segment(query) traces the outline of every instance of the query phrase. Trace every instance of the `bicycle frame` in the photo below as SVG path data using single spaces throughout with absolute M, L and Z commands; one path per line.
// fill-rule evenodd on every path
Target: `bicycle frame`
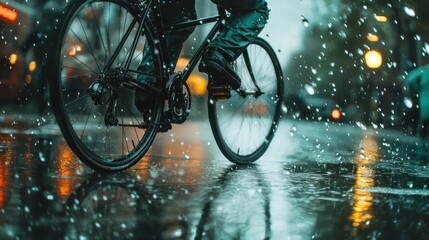
M 77 157 L 93 169 L 104 171 L 115 171 L 127 169 L 137 163 L 149 151 L 158 132 L 166 132 L 172 128 L 172 124 L 182 124 L 188 119 L 191 106 L 191 89 L 185 82 L 207 50 L 225 27 L 229 19 L 225 10 L 220 8 L 218 16 L 197 19 L 189 21 L 185 20 L 174 24 L 164 24 L 160 0 L 73 0 L 65 9 L 58 30 L 58 38 L 53 53 L 48 56 L 53 65 L 53 69 L 49 76 L 53 110 L 63 136 Z M 239 89 L 225 88 L 226 97 L 213 94 L 218 86 L 209 74 L 207 89 L 207 112 L 210 125 L 214 138 L 222 153 L 232 162 L 238 164 L 248 164 L 257 160 L 266 152 L 280 121 L 284 87 L 281 68 L 275 51 L 268 42 L 256 36 L 237 58 L 232 67 L 242 81 Z M 163 37 L 181 30 L 206 24 L 211 23 L 209 32 L 197 48 L 184 70 L 176 75 L 170 64 L 168 39 Z M 145 95 L 150 98 L 140 99 L 138 95 Z M 222 83 L 228 88 L 228 82 Z M 147 82 L 145 76 L 151 77 Z
M 222 22 L 221 20 L 226 18 L 225 10 L 218 8 L 219 14 L 218 16 L 198 19 L 174 24 L 165 26 L 161 26 L 163 30 L 168 32 L 171 31 L 180 30 L 188 28 L 202 25 L 215 22 L 216 23 L 211 30 L 207 35 L 205 39 L 196 52 L 188 64 L 185 68 L 181 77 L 183 83 L 190 75 L 193 69 L 194 69 L 204 53 L 204 51 L 208 46 L 210 41 L 215 37 L 216 33 L 220 30 L 222 26 Z M 161 42 L 163 43 L 162 49 L 165 49 L 165 39 L 163 38 Z M 166 55 L 164 59 L 168 59 L 168 51 L 163 51 Z
M 217 16 L 197 19 L 189 21 L 176 23 L 169 25 L 164 25 L 162 19 L 162 14 L 160 11 L 160 0 L 150 0 L 148 1 L 136 1 L 135 3 L 136 11 L 140 11 L 139 18 L 133 20 L 120 43 L 105 67 L 106 70 L 111 67 L 115 59 L 124 45 L 126 40 L 129 36 L 137 21 L 141 23 L 138 27 L 136 36 L 134 37 L 130 52 L 134 52 L 137 46 L 140 37 L 144 30 L 144 23 L 148 17 L 150 11 L 153 11 L 151 23 L 153 23 L 155 30 L 155 37 L 159 40 L 159 44 L 156 47 L 162 55 L 161 54 L 161 59 L 169 59 L 166 43 L 165 37 L 165 33 L 177 31 L 210 23 L 215 23 L 211 30 L 207 35 L 205 39 L 187 65 L 184 70 L 181 76 L 181 81 L 184 82 L 188 79 L 193 70 L 202 56 L 210 41 L 214 38 L 216 34 L 221 28 L 223 24 L 222 20 L 226 18 L 226 14 L 225 10 L 219 7 L 218 8 L 219 15 Z M 164 86 L 168 80 L 169 76 L 174 69 L 165 68 L 162 76 L 156 76 L 162 78 L 162 86 Z M 130 53 L 127 60 L 124 68 L 128 71 L 133 57 Z

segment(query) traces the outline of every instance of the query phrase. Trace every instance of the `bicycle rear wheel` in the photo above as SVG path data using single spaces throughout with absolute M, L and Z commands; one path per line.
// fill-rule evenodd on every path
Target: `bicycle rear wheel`
M 137 29 L 141 23 L 137 14 L 128 1 L 114 0 L 75 0 L 70 3 L 66 9 L 61 24 L 56 52 L 51 61 L 55 63 L 51 79 L 51 94 L 53 109 L 63 135 L 70 147 L 80 160 L 95 170 L 114 171 L 126 169 L 135 164 L 149 149 L 156 135 L 163 108 L 163 102 L 160 96 L 155 97 L 153 106 L 149 108 L 149 113 L 144 118 L 134 105 L 134 86 L 129 83 L 136 79 L 138 74 L 145 74 L 138 71 L 142 56 L 143 48 L 149 48 L 152 55 L 152 62 L 144 63 L 154 66 L 155 75 L 160 75 L 161 69 L 154 47 L 154 39 L 149 25 L 145 22 L 143 34 L 139 34 Z M 133 40 L 136 36 L 140 36 L 137 47 L 133 50 Z M 94 90 L 98 90 L 98 97 L 94 97 Z M 129 68 L 126 60 L 131 59 Z M 104 85 L 93 85 L 100 82 Z
M 265 152 L 274 136 L 281 114 L 281 108 L 283 101 L 283 97 L 284 87 L 281 68 L 279 62 L 275 53 L 271 46 L 264 40 L 260 38 L 256 38 L 254 42 L 250 44 L 244 53 L 235 61 L 235 69 L 242 81 L 240 91 L 231 91 L 231 98 L 218 100 L 209 98 L 208 107 L 208 113 L 211 127 L 216 141 L 221 151 L 227 159 L 234 163 L 241 164 L 252 163 L 261 157 Z

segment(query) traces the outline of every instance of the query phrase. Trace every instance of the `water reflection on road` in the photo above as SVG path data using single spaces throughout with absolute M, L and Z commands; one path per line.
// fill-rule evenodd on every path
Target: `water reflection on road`
M 240 167 L 230 164 L 220 153 L 207 131 L 207 123 L 195 122 L 159 136 L 147 156 L 131 169 L 120 173 L 105 175 L 95 173 L 79 162 L 64 142 L 55 125 L 49 125 L 34 135 L 30 129 L 12 128 L 9 134 L 3 129 L 0 137 L 0 239 L 230 239 L 359 239 L 364 238 L 387 239 L 424 239 L 429 232 L 428 179 L 426 155 L 422 154 L 413 139 L 398 139 L 397 135 L 353 128 L 349 126 L 334 125 L 316 124 L 291 122 L 285 121 L 266 156 L 254 165 Z

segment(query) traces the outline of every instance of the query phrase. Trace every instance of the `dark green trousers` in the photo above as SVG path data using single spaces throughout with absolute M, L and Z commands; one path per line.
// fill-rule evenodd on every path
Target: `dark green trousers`
M 226 9 L 231 13 L 225 24 L 225 27 L 210 44 L 209 48 L 215 48 L 219 50 L 224 54 L 228 61 L 234 61 L 242 52 L 256 37 L 262 30 L 267 22 L 270 11 L 265 0 L 210 0 Z M 196 19 L 195 4 L 195 0 L 172 0 L 163 2 L 161 9 L 164 24 L 171 24 L 188 20 Z M 165 37 L 168 50 L 170 69 L 174 69 L 184 42 L 195 29 L 189 29 L 185 30 L 168 33 Z M 145 46 L 142 62 L 139 67 L 139 71 L 146 72 L 153 72 L 153 68 L 151 68 L 152 57 L 148 50 L 148 46 Z M 154 81 L 154 79 L 149 79 L 142 75 L 138 77 L 140 81 Z

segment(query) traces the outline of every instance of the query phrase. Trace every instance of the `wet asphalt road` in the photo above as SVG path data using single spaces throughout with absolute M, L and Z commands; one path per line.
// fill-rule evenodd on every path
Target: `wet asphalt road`
M 268 152 L 256 164 L 249 166 L 237 166 L 230 163 L 224 158 L 218 149 L 206 121 L 191 120 L 182 125 L 176 126 L 170 132 L 158 135 L 151 150 L 137 165 L 126 171 L 110 175 L 101 175 L 93 172 L 79 161 L 68 148 L 51 116 L 4 114 L 0 121 L 0 239 L 429 239 L 429 193 L 428 148 L 414 137 L 390 130 L 368 128 L 364 129 L 355 125 L 333 123 L 297 121 L 284 119 Z

